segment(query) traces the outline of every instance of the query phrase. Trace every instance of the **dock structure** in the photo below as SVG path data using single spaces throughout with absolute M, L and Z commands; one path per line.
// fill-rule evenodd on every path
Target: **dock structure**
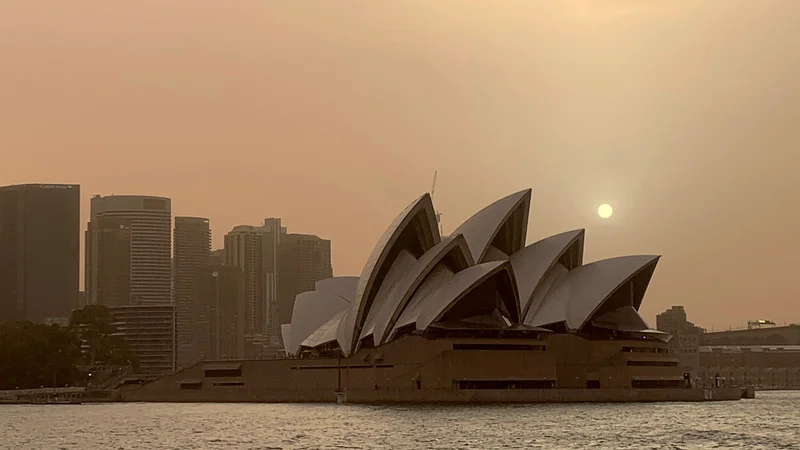
M 83 402 L 85 387 L 72 387 L 52 388 L 46 388 L 11 390 L 6 390 L 0 391 L 0 403 L 9 404 L 79 404 Z

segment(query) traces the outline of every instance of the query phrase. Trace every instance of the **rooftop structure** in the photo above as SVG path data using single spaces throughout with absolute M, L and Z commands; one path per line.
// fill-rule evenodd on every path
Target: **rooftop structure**
M 758 319 L 760 320 L 752 320 L 748 321 L 748 326 L 747 324 L 748 329 L 755 329 L 768 328 L 777 327 L 776 323 L 770 320 Z
M 707 332 L 701 335 L 701 345 L 708 346 L 771 346 L 800 345 L 800 325 L 756 327 L 745 329 Z

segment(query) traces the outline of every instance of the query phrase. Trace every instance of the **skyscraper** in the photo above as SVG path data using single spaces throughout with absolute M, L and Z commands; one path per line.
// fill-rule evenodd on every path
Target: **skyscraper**
M 76 185 L 48 184 L 29 184 L 0 187 L 0 320 L 28 320 L 42 324 L 48 320 L 69 317 L 71 309 L 77 307 L 77 298 L 79 287 L 80 217 L 80 187 Z
M 281 344 L 280 324 L 290 322 L 295 295 L 313 289 L 315 282 L 332 276 L 330 242 L 313 235 L 289 234 L 279 218 L 268 218 L 261 227 L 247 226 L 236 226 L 225 238 L 225 254 L 227 264 L 240 268 L 244 274 L 248 333 L 253 341 L 262 341 L 272 348 L 279 348 Z
M 220 263 L 210 265 L 203 270 L 199 277 L 200 281 L 198 295 L 200 301 L 207 310 L 207 320 L 200 324 L 202 339 L 199 344 L 201 355 L 208 360 L 216 360 L 239 359 L 244 358 L 246 309 L 244 277 L 242 272 L 236 267 Z
M 142 196 L 113 195 L 108 197 L 96 196 L 92 198 L 90 222 L 87 228 L 85 286 L 88 304 L 101 304 L 117 306 L 128 305 L 167 305 L 172 303 L 171 280 L 171 203 L 169 198 Z M 125 293 L 123 281 L 126 277 L 129 284 Z M 108 292 L 108 285 L 113 286 L 113 295 Z M 112 268 L 106 261 L 113 261 Z
M 263 240 L 261 227 L 243 225 L 236 227 L 225 236 L 225 256 L 227 264 L 238 268 L 242 271 L 244 284 L 244 292 L 246 307 L 246 317 L 245 324 L 247 331 L 257 333 L 263 331 L 265 312 L 265 277 L 263 269 Z
M 108 306 L 126 306 L 131 304 L 131 285 L 130 281 L 131 255 L 131 221 L 129 217 L 107 216 L 101 216 L 90 224 L 97 250 L 93 257 L 96 268 L 95 298 L 102 299 L 102 304 Z
M 279 313 L 280 307 L 281 288 L 279 279 L 281 270 L 280 250 L 282 241 L 282 237 L 286 235 L 286 228 L 282 227 L 280 218 L 267 218 L 262 228 L 262 254 L 263 268 L 265 275 L 265 294 L 264 303 L 265 307 L 264 322 L 264 330 L 270 347 L 278 347 L 280 342 L 276 339 L 280 334 L 280 324 L 275 329 L 275 323 Z
M 300 234 L 285 234 L 280 244 L 280 278 L 279 282 L 280 294 L 276 302 L 275 313 L 270 319 L 269 332 L 272 341 L 280 341 L 280 324 L 290 323 L 295 298 L 297 294 L 314 290 L 316 281 L 333 277 L 331 258 L 331 242 L 314 235 Z
M 224 249 L 217 249 L 210 252 L 209 259 L 209 266 L 216 265 L 220 265 L 224 264 L 226 260 L 225 255 Z
M 203 325 L 208 319 L 205 307 L 199 303 L 198 290 L 199 277 L 208 265 L 211 242 L 209 220 L 205 218 L 189 217 L 175 217 L 173 257 L 174 265 L 174 300 L 176 308 L 177 320 L 179 362 L 181 366 L 197 360 L 200 355 L 200 344 L 204 338 Z

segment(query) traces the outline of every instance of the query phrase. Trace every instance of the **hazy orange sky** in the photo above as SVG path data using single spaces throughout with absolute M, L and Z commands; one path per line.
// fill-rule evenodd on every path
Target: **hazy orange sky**
M 672 304 L 685 304 L 691 319 L 705 328 L 738 326 L 753 318 L 800 323 L 800 237 L 800 1 L 671 0 L 449 1 L 173 1 L 169 0 L 44 2 L 31 0 L 0 1 L 0 185 L 30 182 L 81 183 L 85 221 L 91 194 L 146 194 L 172 197 L 174 215 L 204 215 L 212 220 L 214 247 L 221 247 L 223 234 L 237 224 L 259 224 L 265 217 L 280 216 L 291 231 L 313 233 L 332 240 L 336 275 L 357 274 L 379 235 L 400 210 L 430 187 L 434 170 L 440 171 L 435 197 L 446 233 L 489 202 L 519 189 L 534 188 L 528 242 L 568 229 L 587 227 L 586 260 L 630 253 L 664 254 L 642 309 L 647 320 Z M 601 224 L 594 211 L 604 201 L 615 206 L 615 217 Z

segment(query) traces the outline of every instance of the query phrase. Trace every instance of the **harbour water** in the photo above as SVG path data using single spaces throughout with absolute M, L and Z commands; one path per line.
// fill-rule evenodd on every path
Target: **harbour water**
M 0 449 L 369 449 L 710 449 L 735 448 L 758 449 L 800 449 L 800 392 L 778 392 L 759 392 L 756 399 L 730 402 L 635 404 L 490 405 L 486 406 L 377 406 L 320 404 L 170 404 L 0 405 Z

